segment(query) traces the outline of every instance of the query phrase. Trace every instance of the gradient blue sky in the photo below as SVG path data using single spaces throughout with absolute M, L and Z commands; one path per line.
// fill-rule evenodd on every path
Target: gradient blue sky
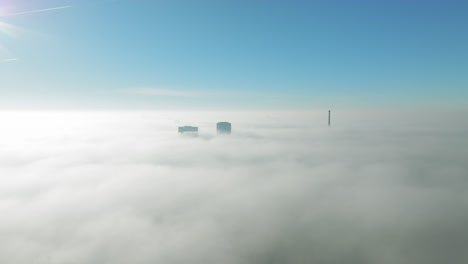
M 440 0 L 411 1 L 395 0 L 208 0 L 30 0 L 26 1 L 0 0 L 0 45 L 4 47 L 0 52 L 0 108 L 17 109 L 31 108 L 78 109 L 166 109 L 239 110 L 248 109 L 285 110 L 335 108 L 434 108 L 464 108 L 468 103 L 468 1 Z M 66 9 L 10 16 L 15 13 L 71 5 Z

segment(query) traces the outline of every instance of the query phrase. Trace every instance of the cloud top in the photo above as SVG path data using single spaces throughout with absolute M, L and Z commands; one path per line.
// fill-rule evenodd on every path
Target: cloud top
M 468 232 L 465 227 L 468 217 L 468 196 L 466 192 L 468 168 L 464 159 L 467 155 L 468 125 L 427 114 L 427 121 L 398 115 L 368 115 L 369 125 L 353 126 L 358 115 L 350 115 L 346 118 L 335 112 L 335 127 L 326 128 L 326 114 L 292 113 L 142 113 L 0 113 L 4 127 L 0 132 L 0 215 L 0 262 L 5 263 L 174 263 L 397 263 L 406 264 L 465 263 L 468 259 L 465 248 Z M 176 127 L 189 122 L 200 126 L 200 136 L 196 138 L 179 137 Z M 233 135 L 218 137 L 215 133 L 215 124 L 219 119 L 233 122 Z

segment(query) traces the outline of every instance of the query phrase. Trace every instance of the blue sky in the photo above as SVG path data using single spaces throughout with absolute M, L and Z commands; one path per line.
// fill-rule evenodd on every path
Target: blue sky
M 182 110 L 191 109 L 214 110 L 284 110 L 334 108 L 380 108 L 423 107 L 463 108 L 468 102 L 468 1 L 332 0 L 153 0 L 149 1 L 139 0 L 32 0 L 26 1 L 0 0 L 0 73 L 1 108 L 158 109 Z M 68 8 L 18 15 L 13 14 L 57 7 Z

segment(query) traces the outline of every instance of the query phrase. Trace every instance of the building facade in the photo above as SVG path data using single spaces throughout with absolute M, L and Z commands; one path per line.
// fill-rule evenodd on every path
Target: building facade
M 178 132 L 180 133 L 184 133 L 188 132 L 193 133 L 197 133 L 198 131 L 198 127 L 186 126 L 182 126 L 184 127 L 178 127 Z
M 231 123 L 227 122 L 218 122 L 217 125 L 217 133 L 220 134 L 231 134 L 232 130 L 232 128 Z

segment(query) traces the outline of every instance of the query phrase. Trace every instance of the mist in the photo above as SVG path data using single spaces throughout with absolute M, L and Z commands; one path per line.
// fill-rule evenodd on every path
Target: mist
M 466 246 L 468 242 L 468 162 L 468 121 L 466 112 L 417 111 L 409 112 L 333 112 L 332 127 L 327 127 L 326 111 L 293 113 L 205 112 L 194 113 L 158 112 L 1 112 L 0 119 L 0 262 L 17 264 L 46 263 L 120 264 L 243 263 L 348 263 L 416 264 L 463 263 L 468 261 Z M 216 136 L 215 125 L 219 120 L 233 123 L 233 134 L 229 136 Z M 201 127 L 198 137 L 187 137 L 177 134 L 177 126 L 192 125 Z

